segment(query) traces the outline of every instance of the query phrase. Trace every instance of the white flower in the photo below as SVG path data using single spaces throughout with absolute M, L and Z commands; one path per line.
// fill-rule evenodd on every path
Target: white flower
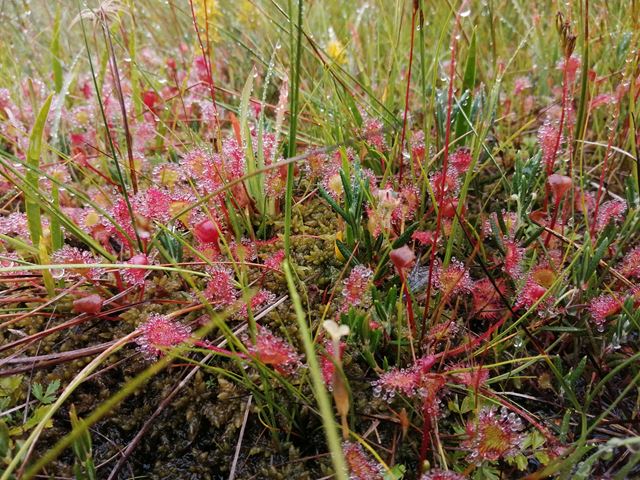
M 334 355 L 337 355 L 339 359 L 340 341 L 341 337 L 349 335 L 350 331 L 349 326 L 342 324 L 338 324 L 333 320 L 327 320 L 323 322 L 323 327 L 332 339 L 333 349 Z

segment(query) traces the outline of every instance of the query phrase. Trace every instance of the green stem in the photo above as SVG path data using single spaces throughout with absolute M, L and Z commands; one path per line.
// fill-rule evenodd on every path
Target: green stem
M 292 0 L 289 0 L 290 39 L 291 49 L 293 55 L 291 66 L 290 122 L 288 148 L 288 158 L 295 157 L 296 151 L 297 122 L 298 114 L 298 104 L 301 50 L 302 22 L 303 0 L 298 0 L 297 15 L 297 23 L 293 24 L 293 7 Z M 287 258 L 291 260 L 291 246 L 290 242 L 291 230 L 293 188 L 294 164 L 288 164 L 287 171 L 285 205 L 284 234 L 284 245 Z M 298 31 L 294 42 L 294 25 Z
M 335 472 L 335 478 L 339 480 L 347 480 L 347 470 L 329 397 L 323 381 L 322 374 L 316 354 L 312 338 L 302 306 L 301 301 L 295 286 L 289 261 L 284 261 L 283 267 L 295 312 L 299 330 L 303 342 L 315 397 L 318 404 L 331 457 Z

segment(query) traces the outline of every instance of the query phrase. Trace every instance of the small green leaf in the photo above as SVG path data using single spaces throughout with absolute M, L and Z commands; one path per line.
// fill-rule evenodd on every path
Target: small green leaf
M 388 471 L 384 475 L 384 480 L 399 480 L 403 478 L 406 471 L 406 467 L 401 464 L 396 464 Z
M 32 388 L 32 392 L 34 396 L 42 403 L 46 405 L 47 404 L 53 403 L 56 397 L 56 393 L 60 385 L 60 380 L 56 379 L 48 385 L 45 391 L 43 391 L 43 386 L 39 383 L 33 384 Z
M 18 389 L 22 381 L 23 377 L 22 375 L 16 375 L 7 377 L 0 378 L 0 397 L 8 397 L 12 395 L 14 391 Z
M 466 413 L 472 411 L 475 407 L 476 402 L 474 397 L 470 396 L 468 396 L 464 398 L 460 407 L 460 413 Z
M 34 397 L 44 403 L 42 399 L 44 397 L 42 385 L 39 383 L 34 383 L 32 387 L 32 392 L 34 396 Z
M 514 457 L 514 459 L 517 467 L 520 471 L 524 471 L 527 467 L 528 463 L 527 457 L 522 454 L 519 454 Z
M 395 249 L 403 246 L 408 243 L 411 238 L 413 234 L 417 229 L 419 225 L 419 222 L 416 222 L 406 228 L 404 232 L 393 242 L 392 247 Z
M 42 405 L 36 409 L 32 415 L 23 425 L 12 428 L 9 432 L 11 436 L 21 435 L 25 432 L 30 430 L 40 423 L 41 420 L 46 416 L 49 411 L 51 407 L 50 405 Z M 51 418 L 44 425 L 45 428 L 51 428 L 53 425 Z
M 549 454 L 544 450 L 540 450 L 542 451 L 535 452 L 534 456 L 542 465 L 546 465 L 549 463 L 550 459 Z
M 51 397 L 55 398 L 55 395 L 58 390 L 60 386 L 60 379 L 56 379 L 50 383 L 47 388 L 45 394 L 47 397 Z

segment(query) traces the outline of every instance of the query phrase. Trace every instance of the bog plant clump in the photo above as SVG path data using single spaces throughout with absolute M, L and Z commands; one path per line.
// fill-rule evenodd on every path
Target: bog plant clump
M 38 478 L 121 479 L 137 477 L 195 479 L 321 478 L 442 480 L 520 478 L 626 479 L 639 477 L 640 189 L 639 68 L 640 4 L 632 2 L 388 1 L 143 0 L 65 3 L 14 2 L 0 13 L 4 33 L 0 42 L 0 480 Z

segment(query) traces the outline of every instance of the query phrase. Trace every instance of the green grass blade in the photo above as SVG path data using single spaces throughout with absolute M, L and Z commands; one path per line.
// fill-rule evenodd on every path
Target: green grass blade
M 460 112 L 457 117 L 455 132 L 455 137 L 461 145 L 464 144 L 464 139 L 470 130 L 469 122 L 472 104 L 473 104 L 473 90 L 475 85 L 476 73 L 476 29 L 474 29 L 472 36 L 465 67 L 465 71 L 463 81 L 462 93 L 469 92 L 469 95 L 460 107 L 464 114 Z
M 60 5 L 57 6 L 54 22 L 53 31 L 53 35 L 50 48 L 51 52 L 52 69 L 55 89 L 56 93 L 60 93 L 63 85 L 63 73 L 60 58 L 60 30 L 61 10 Z
M 32 189 L 37 191 L 39 178 L 33 169 L 38 169 L 42 150 L 42 141 L 43 133 L 53 96 L 52 93 L 45 101 L 39 112 L 29 138 L 29 144 L 27 152 L 26 163 L 30 168 L 26 174 L 26 183 Z M 40 204 L 34 196 L 25 193 L 25 208 L 32 242 L 34 246 L 39 244 L 42 232 Z
M 325 387 L 319 363 L 316 355 L 311 333 L 309 329 L 298 293 L 295 286 L 290 265 L 287 260 L 283 265 L 290 295 L 295 311 L 300 334 L 302 338 L 315 396 L 319 408 L 332 461 L 335 471 L 335 478 L 342 480 L 347 480 L 347 470 L 329 397 Z

